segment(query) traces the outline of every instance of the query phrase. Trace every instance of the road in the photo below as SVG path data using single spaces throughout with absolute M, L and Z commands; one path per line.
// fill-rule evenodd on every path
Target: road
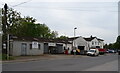
M 108 55 L 104 55 L 97 57 L 90 57 L 86 56 L 77 58 L 75 57 L 70 58 L 66 59 L 58 59 L 42 60 L 34 61 L 24 62 L 8 63 L 3 63 L 2 67 L 3 69 L 3 71 L 118 71 L 118 55 L 116 54 L 106 54 Z

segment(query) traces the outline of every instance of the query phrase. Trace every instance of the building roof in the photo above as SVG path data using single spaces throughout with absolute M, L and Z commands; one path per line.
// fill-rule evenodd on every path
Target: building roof
M 89 38 L 83 38 L 87 41 L 91 41 L 96 37 L 91 37 Z
M 96 37 L 92 37 L 92 36 L 88 38 L 83 38 L 87 41 L 91 41 L 96 38 L 98 41 L 105 41 L 102 39 L 100 39 Z
M 55 38 L 57 39 L 44 38 L 40 38 L 32 37 L 18 37 L 14 36 L 16 37 L 11 37 L 11 39 L 19 41 L 34 41 L 43 42 L 47 42 L 60 43 L 67 43 L 71 44 L 72 43 L 67 40 L 59 39 Z
M 102 39 L 98 39 L 100 38 L 90 36 L 90 37 L 87 38 L 83 37 L 83 39 L 85 39 L 87 41 L 91 41 L 95 38 L 100 41 L 105 41 Z M 69 40 L 71 40 L 72 41 L 80 37 L 73 37 L 68 39 Z

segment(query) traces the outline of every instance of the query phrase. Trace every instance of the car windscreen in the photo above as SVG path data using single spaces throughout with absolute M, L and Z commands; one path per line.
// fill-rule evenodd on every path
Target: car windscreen
M 95 50 L 89 50 L 89 52 L 95 52 Z

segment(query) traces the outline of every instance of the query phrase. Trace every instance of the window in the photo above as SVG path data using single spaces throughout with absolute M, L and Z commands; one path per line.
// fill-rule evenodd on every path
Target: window
M 69 46 L 68 49 L 69 51 Z
M 42 45 L 38 44 L 38 48 L 40 51 L 41 47 L 41 46 Z
M 32 50 L 32 44 L 30 44 L 30 50 Z
M 95 42 L 95 45 L 97 45 L 97 42 Z
M 64 50 L 66 50 L 66 47 L 64 47 Z
M 94 42 L 92 40 L 92 45 L 94 45 Z

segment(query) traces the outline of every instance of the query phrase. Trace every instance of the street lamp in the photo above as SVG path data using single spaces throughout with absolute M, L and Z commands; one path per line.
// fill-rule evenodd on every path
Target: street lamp
M 75 26 L 74 31 L 74 47 L 73 45 L 74 49 L 74 56 L 76 53 L 76 49 L 75 44 L 76 46 L 75 40 L 76 32 L 75 31 L 77 28 Z

